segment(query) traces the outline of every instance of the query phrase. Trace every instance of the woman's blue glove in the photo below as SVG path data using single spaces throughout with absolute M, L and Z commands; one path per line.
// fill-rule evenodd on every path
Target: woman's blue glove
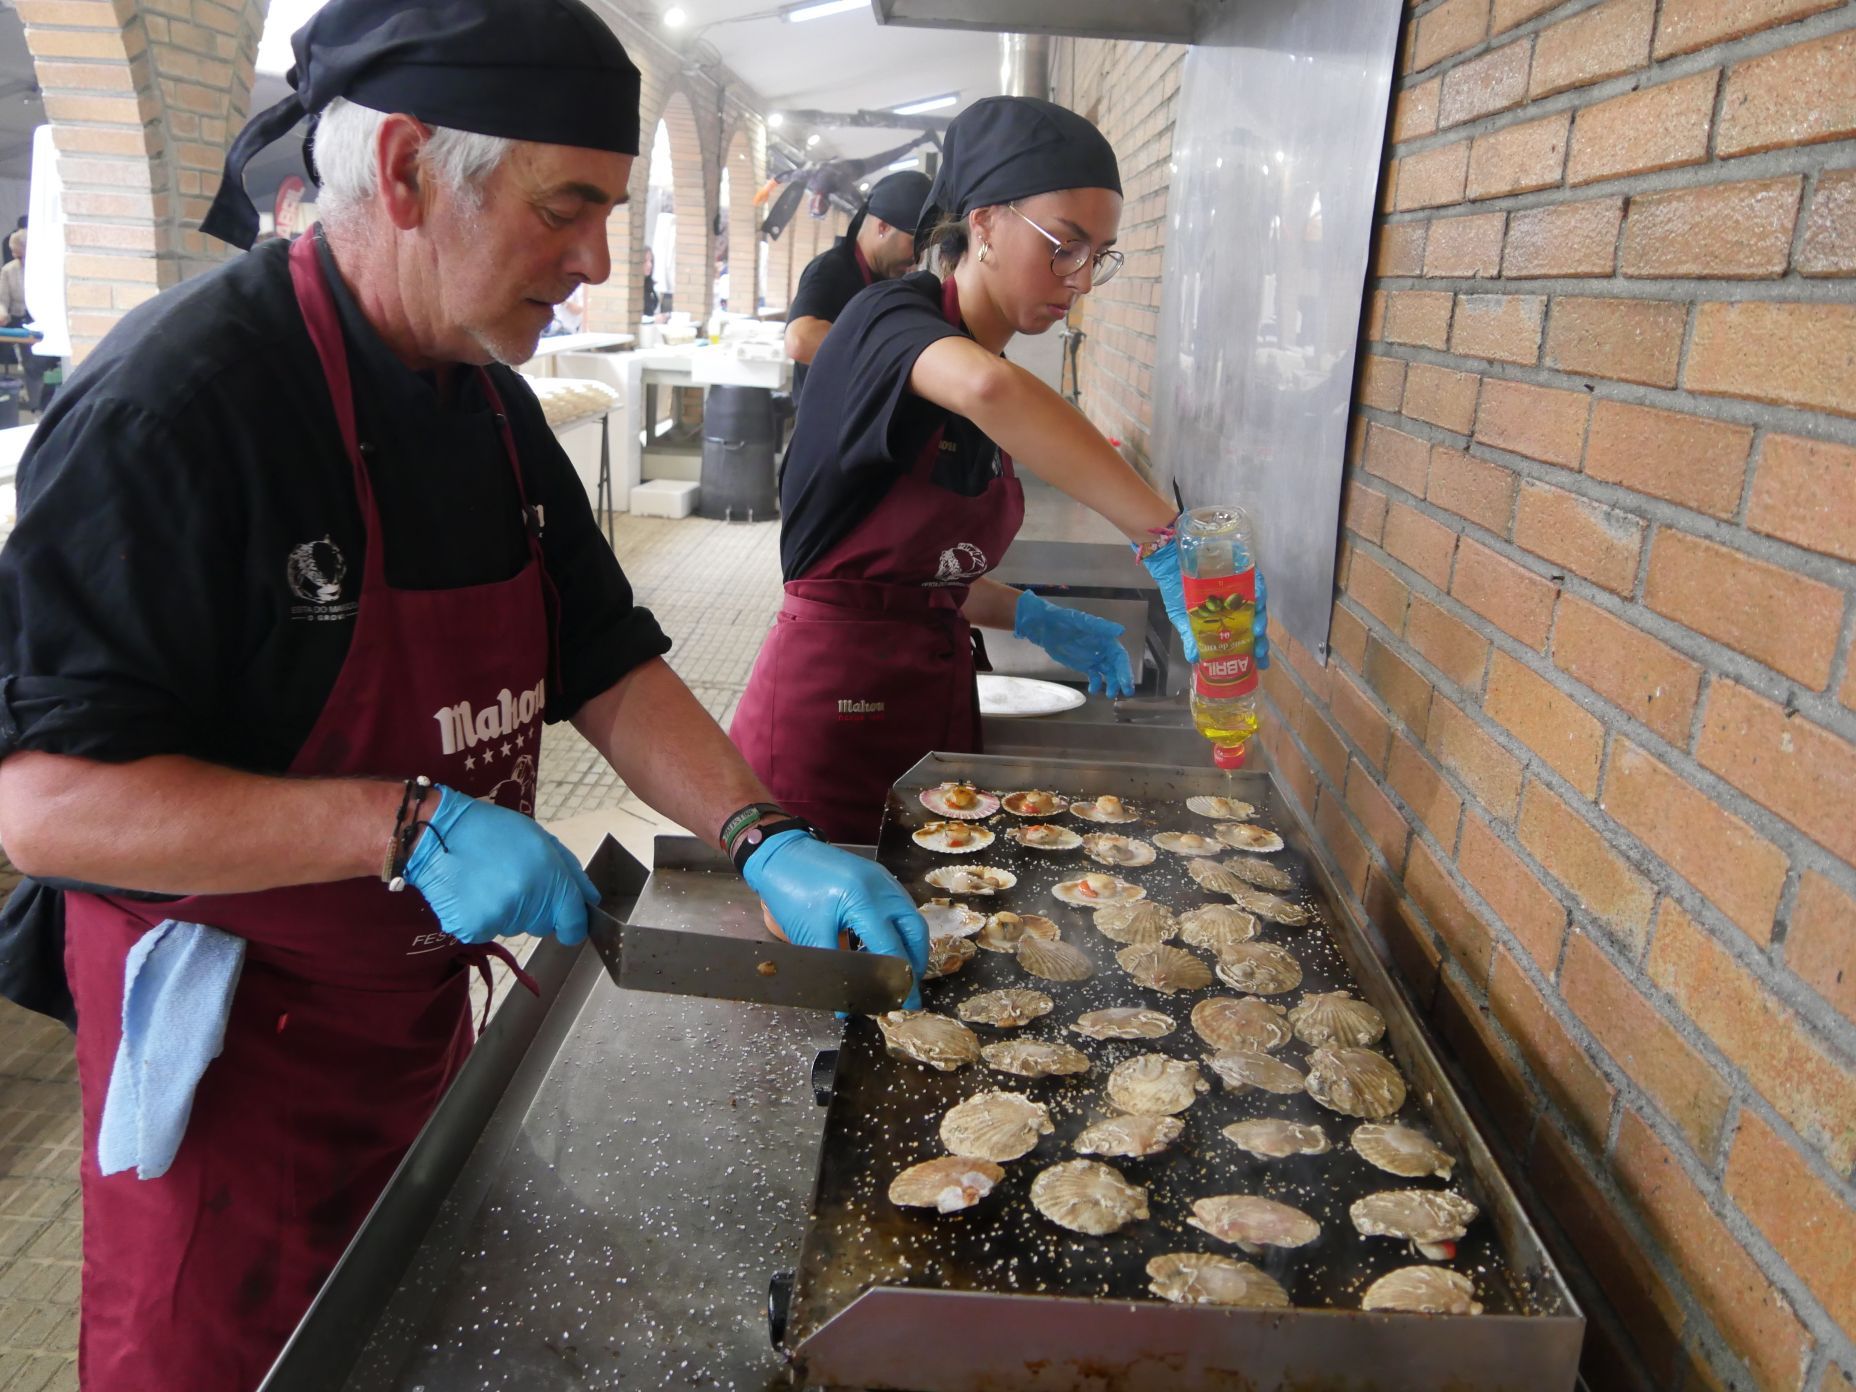
M 1188 619 L 1179 564 L 1177 539 L 1170 539 L 1141 561 L 1157 584 L 1169 618 L 1181 638 L 1187 662 L 1198 661 L 1198 647 Z M 1253 646 L 1255 665 L 1258 670 L 1268 669 L 1270 662 L 1267 632 L 1267 589 L 1263 572 L 1259 569 L 1256 574 L 1256 603 L 1253 624 Z
M 571 947 L 587 936 L 587 905 L 598 903 L 600 895 L 570 852 L 530 817 L 440 786 L 438 806 L 408 859 L 405 880 L 425 897 L 446 932 L 464 943 L 483 944 L 499 936 L 553 935 Z
M 841 931 L 849 931 L 870 950 L 907 959 L 919 983 L 927 968 L 929 930 L 924 920 L 900 884 L 878 864 L 795 829 L 776 833 L 751 854 L 742 875 L 792 943 L 806 947 L 837 948 Z M 920 1009 L 919 988 L 912 990 L 906 1008 Z
M 1128 655 L 1120 640 L 1124 626 L 1079 610 L 1053 604 L 1029 590 L 1021 592 L 1015 608 L 1014 635 L 1035 643 L 1056 661 L 1089 677 L 1089 690 L 1118 698 L 1134 694 L 1134 680 Z

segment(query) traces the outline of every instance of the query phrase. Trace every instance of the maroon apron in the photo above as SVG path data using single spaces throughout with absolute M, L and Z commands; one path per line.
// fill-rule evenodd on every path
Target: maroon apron
M 1001 454 L 1001 473 L 978 496 L 962 496 L 932 482 L 943 434 L 939 430 L 873 511 L 828 551 L 804 577 L 786 583 L 783 606 L 762 649 L 731 726 L 730 736 L 782 806 L 815 822 L 833 842 L 873 842 L 890 784 L 929 751 L 978 752 L 981 738 L 971 630 L 961 611 L 972 582 L 997 565 L 1024 520 L 1024 494 L 1008 456 Z M 944 284 L 941 307 L 949 324 L 960 325 L 957 289 L 951 276 Z
M 79 1376 L 86 1389 L 150 1392 L 250 1392 L 261 1380 L 470 1049 L 469 968 L 484 956 L 451 940 L 416 890 L 392 895 L 376 877 L 154 904 L 77 893 L 68 896 L 66 964 L 78 1010 L 77 1056 L 82 1093 L 84 1252 Z M 342 332 L 310 235 L 297 239 L 289 259 L 296 295 L 320 360 L 346 447 L 367 537 L 362 588 L 348 655 L 318 721 L 288 772 L 300 776 L 429 776 L 458 790 L 532 813 L 549 654 L 548 591 L 533 527 L 528 564 L 509 581 L 430 592 L 388 587 L 380 517 L 360 450 Z M 205 1070 L 174 1165 L 156 1180 L 99 1173 L 94 1147 L 119 1036 L 125 956 L 138 937 L 164 917 L 208 924 L 248 940 L 220 1057 Z M 520 493 L 520 469 L 500 400 L 481 374 Z M 383 857 L 390 827 L 379 827 Z

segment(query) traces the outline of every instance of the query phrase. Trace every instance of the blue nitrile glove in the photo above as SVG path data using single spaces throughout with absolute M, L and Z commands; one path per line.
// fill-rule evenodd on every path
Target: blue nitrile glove
M 1198 661 L 1198 648 L 1188 619 L 1181 574 L 1177 538 L 1171 537 L 1140 561 L 1157 583 L 1169 619 L 1182 640 L 1185 658 L 1189 663 Z
M 1270 665 L 1270 651 L 1268 635 L 1267 590 L 1264 574 L 1259 568 L 1256 573 L 1256 587 L 1255 610 L 1253 621 L 1253 642 L 1254 664 L 1259 671 L 1267 669 Z
M 1035 643 L 1055 660 L 1089 678 L 1089 690 L 1117 698 L 1133 695 L 1134 681 L 1129 658 L 1120 641 L 1124 626 L 1082 611 L 1051 603 L 1031 591 L 1022 591 L 1015 607 L 1014 635 Z
M 598 903 L 600 895 L 570 852 L 530 817 L 441 786 L 439 805 L 409 858 L 404 878 L 426 898 L 447 933 L 465 943 L 483 944 L 499 936 L 554 935 L 569 947 L 587 937 L 587 905 Z
M 926 923 L 901 885 L 878 864 L 795 829 L 776 833 L 755 850 L 743 867 L 743 876 L 794 945 L 837 949 L 841 931 L 850 931 L 867 949 L 907 959 L 918 982 L 926 972 L 929 934 Z M 920 1009 L 919 987 L 912 990 L 905 1008 Z

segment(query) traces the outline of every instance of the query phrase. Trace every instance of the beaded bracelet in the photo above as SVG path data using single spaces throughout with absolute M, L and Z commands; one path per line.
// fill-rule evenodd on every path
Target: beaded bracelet
M 388 851 L 381 878 L 390 892 L 402 892 L 406 886 L 405 871 L 413 845 L 421 830 L 429 826 L 429 821 L 419 821 L 418 814 L 434 785 L 428 777 L 421 775 L 407 779 L 389 840 Z

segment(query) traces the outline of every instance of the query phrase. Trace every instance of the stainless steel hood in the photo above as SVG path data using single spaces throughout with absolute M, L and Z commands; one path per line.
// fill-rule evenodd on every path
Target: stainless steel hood
M 1184 43 L 1196 42 L 1206 25 L 1227 6 L 1224 0 L 1146 0 L 1134 5 L 1122 0 L 872 0 L 872 9 L 878 24 L 907 27 L 960 29 L 993 32 Z

